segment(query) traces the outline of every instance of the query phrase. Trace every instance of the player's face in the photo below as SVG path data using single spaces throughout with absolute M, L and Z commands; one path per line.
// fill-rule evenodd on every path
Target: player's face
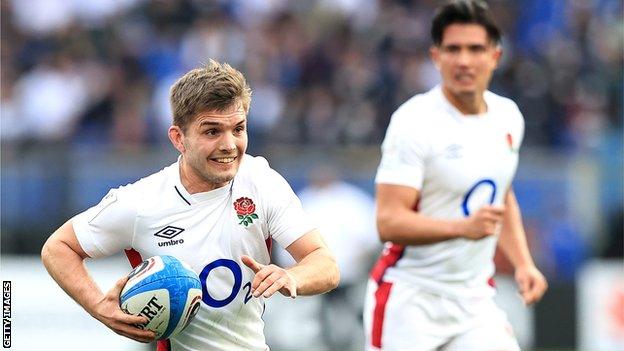
M 246 113 L 240 104 L 235 104 L 238 105 L 221 112 L 207 111 L 198 113 L 192 123 L 188 125 L 181 139 L 182 149 L 178 148 L 182 153 L 185 163 L 193 174 L 193 178 L 203 183 L 203 190 L 209 190 L 224 186 L 233 179 L 237 172 L 248 143 Z
M 487 89 L 493 72 L 497 66 L 501 53 L 500 47 L 490 40 L 484 27 L 477 24 L 452 24 L 444 29 L 441 45 L 431 48 L 431 56 L 436 66 L 441 73 L 444 89 L 459 97 L 469 95 L 481 94 Z

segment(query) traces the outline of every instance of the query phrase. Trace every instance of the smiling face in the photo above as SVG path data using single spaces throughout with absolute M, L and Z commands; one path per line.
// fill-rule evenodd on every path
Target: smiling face
M 178 126 L 172 126 L 169 130 L 169 136 L 174 146 L 182 153 L 181 170 L 181 178 L 183 184 L 189 193 L 209 191 L 226 185 L 237 173 L 248 143 L 246 126 L 247 122 L 245 112 L 240 102 L 222 111 L 205 111 L 198 113 L 188 125 L 183 129 Z
M 445 92 L 459 98 L 480 97 L 487 88 L 501 55 L 501 48 L 489 38 L 486 30 L 482 25 L 471 23 L 454 23 L 444 28 L 441 44 L 431 47 L 431 56 L 442 77 Z

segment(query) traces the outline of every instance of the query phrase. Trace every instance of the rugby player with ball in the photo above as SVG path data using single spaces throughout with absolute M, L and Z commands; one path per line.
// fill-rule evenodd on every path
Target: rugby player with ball
M 128 278 L 123 278 L 107 293 L 101 292 L 86 270 L 83 260 L 108 256 L 124 250 L 133 266 L 138 265 L 146 258 L 157 255 L 170 255 L 185 262 L 198 274 L 202 290 L 201 306 L 195 317 L 184 330 L 170 339 L 159 341 L 158 350 L 194 351 L 205 350 L 267 350 L 261 316 L 264 309 L 264 300 L 277 292 L 290 297 L 323 293 L 336 287 L 339 280 L 337 265 L 318 232 L 303 211 L 299 200 L 283 177 L 270 168 L 265 158 L 247 155 L 247 118 L 252 94 L 243 75 L 231 66 L 211 61 L 203 67 L 189 71 L 173 85 L 170 95 L 174 123 L 168 130 L 169 139 L 181 155 L 175 163 L 137 182 L 111 190 L 97 205 L 73 217 L 52 234 L 42 249 L 42 260 L 48 271 L 58 284 L 89 313 L 117 333 L 141 342 L 151 342 L 156 333 L 135 326 L 149 322 L 148 317 L 125 314 L 119 306 L 119 296 Z M 272 239 L 285 248 L 298 263 L 287 269 L 270 264 L 270 247 Z

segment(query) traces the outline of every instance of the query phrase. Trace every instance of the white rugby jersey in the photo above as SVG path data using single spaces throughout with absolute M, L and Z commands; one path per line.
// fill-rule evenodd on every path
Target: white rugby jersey
M 172 255 L 188 263 L 198 274 L 202 283 L 203 296 L 200 310 L 190 325 L 180 334 L 165 342 L 159 342 L 158 350 L 191 351 L 216 350 L 267 350 L 263 330 L 264 324 L 261 318 L 264 307 L 264 298 L 253 298 L 250 290 L 254 272 L 241 262 L 241 254 L 249 255 L 261 264 L 270 264 L 270 239 L 275 239 L 284 248 L 313 228 L 302 209 L 300 202 L 284 178 L 271 169 L 264 158 L 245 155 L 236 176 L 227 186 L 203 193 L 190 195 L 181 183 L 178 162 L 132 184 L 111 190 L 100 203 L 73 218 L 73 226 L 81 247 L 93 258 L 114 254 L 125 249 L 133 266 L 152 255 Z
M 426 93 L 414 96 L 398 108 L 392 117 L 382 147 L 382 157 L 376 176 L 376 184 L 396 184 L 419 189 L 420 195 L 417 212 L 436 219 L 455 219 L 465 217 L 487 204 L 502 205 L 516 171 L 518 159 L 518 150 L 524 134 L 524 120 L 515 102 L 488 91 L 483 94 L 488 108 L 484 115 L 464 115 L 448 101 L 439 86 Z M 475 241 L 461 238 L 426 245 L 404 246 L 387 243 L 381 257 L 371 273 L 373 279 L 380 281 L 403 281 L 438 294 L 454 297 L 483 297 L 492 296 L 494 291 L 490 284 L 490 279 L 494 273 L 493 257 L 498 235 Z

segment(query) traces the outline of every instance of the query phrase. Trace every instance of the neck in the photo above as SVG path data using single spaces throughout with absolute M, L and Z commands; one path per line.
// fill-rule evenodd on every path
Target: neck
M 482 114 L 487 112 L 487 105 L 483 97 L 483 92 L 479 92 L 463 94 L 456 94 L 452 92 L 446 87 L 443 86 L 442 90 L 444 94 L 448 101 L 464 115 L 475 115 Z
M 191 166 L 186 162 L 183 156 L 180 158 L 179 167 L 180 181 L 189 194 L 193 194 L 210 191 L 219 187 L 215 184 L 208 182 L 199 176 Z

